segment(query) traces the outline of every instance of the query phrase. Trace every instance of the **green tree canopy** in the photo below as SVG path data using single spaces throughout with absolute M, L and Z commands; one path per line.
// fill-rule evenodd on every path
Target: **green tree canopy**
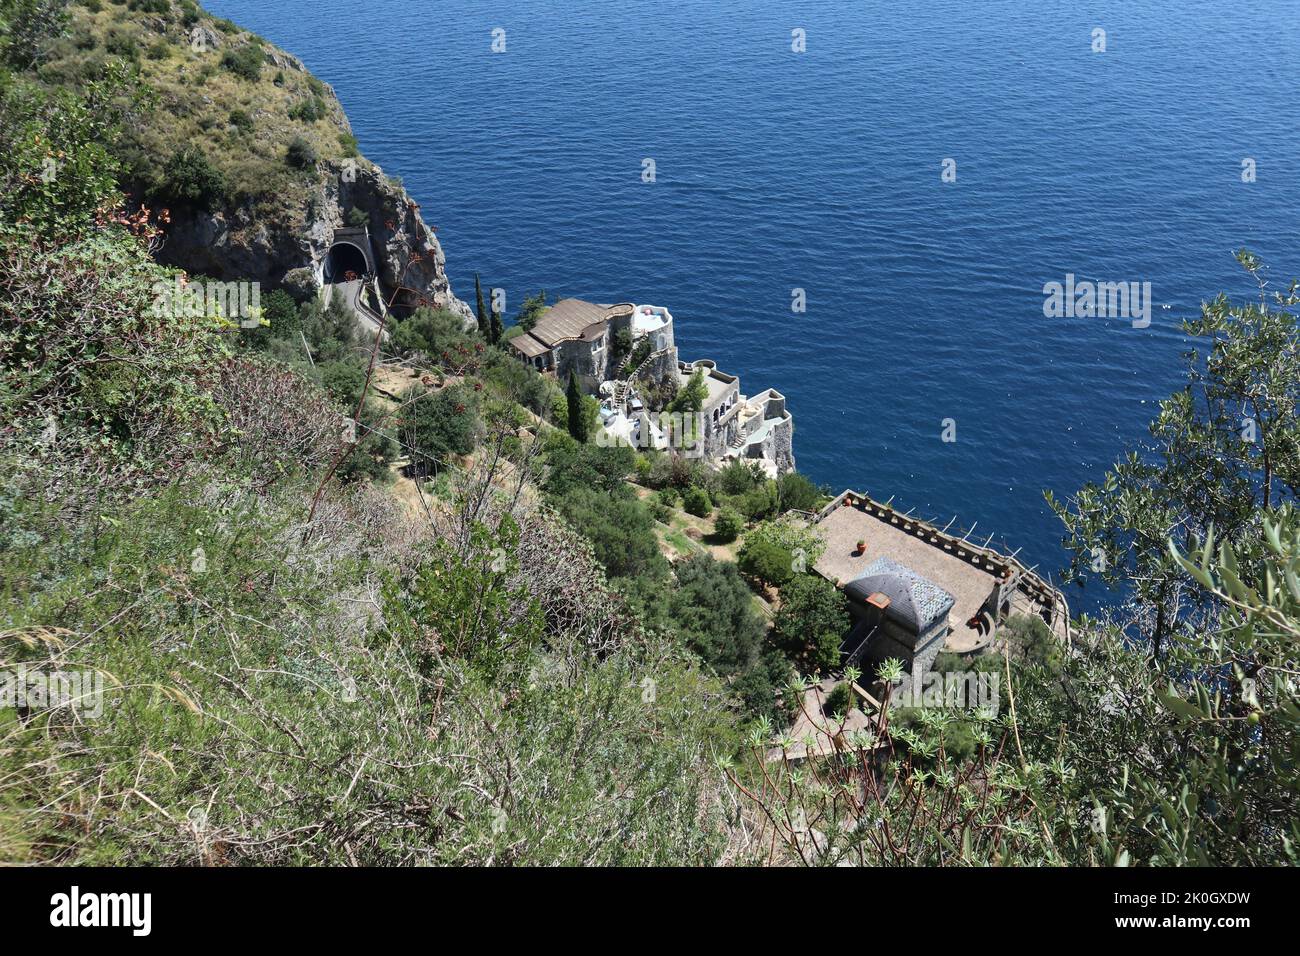
M 546 292 L 543 290 L 536 294 L 525 298 L 516 318 L 516 325 L 525 331 L 529 331 L 533 328 L 540 317 L 546 310 Z
M 571 372 L 566 392 L 567 410 L 567 421 L 569 433 L 574 440 L 580 443 L 586 443 L 588 439 L 588 422 L 584 402 L 584 396 L 577 379 L 576 372 Z
M 765 643 L 764 626 L 749 589 L 732 564 L 719 562 L 704 554 L 676 563 L 675 568 L 676 586 L 669 597 L 669 610 L 673 628 L 701 658 L 722 676 L 732 681 L 734 690 L 750 712 L 756 714 L 770 713 L 774 703 L 775 688 L 783 682 L 788 668 Z
M 780 590 L 781 605 L 774 619 L 772 640 L 802 673 L 828 673 L 838 668 L 840 661 L 840 647 L 851 626 L 851 620 L 845 597 L 833 584 L 814 574 L 796 574 Z
M 1300 338 L 1292 308 L 1300 301 L 1294 284 L 1284 293 L 1265 295 L 1261 267 L 1255 256 L 1242 250 L 1237 259 L 1261 284 L 1259 300 L 1235 305 L 1222 295 L 1204 305 L 1200 317 L 1185 323 L 1183 328 L 1203 349 L 1190 353 L 1188 386 L 1162 402 L 1150 429 L 1151 440 L 1116 464 L 1100 483 L 1089 483 L 1070 500 L 1061 501 L 1048 491 L 1047 499 L 1066 526 L 1065 544 L 1074 553 L 1070 571 L 1074 580 L 1098 579 L 1128 588 L 1153 614 L 1138 624 L 1153 653 L 1160 655 L 1171 637 L 1205 612 L 1214 601 L 1208 592 L 1193 587 L 1169 554 L 1167 543 L 1172 536 L 1185 549 L 1214 529 L 1221 535 L 1242 542 L 1241 560 L 1252 565 L 1261 553 L 1259 532 L 1264 515 L 1283 500 L 1294 501 L 1300 488 Z

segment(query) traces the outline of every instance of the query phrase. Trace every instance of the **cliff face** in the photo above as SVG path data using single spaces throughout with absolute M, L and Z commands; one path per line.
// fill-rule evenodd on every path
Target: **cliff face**
M 457 312 L 470 323 L 474 319 L 469 306 L 454 295 L 445 272 L 445 256 L 437 237 L 421 216 L 420 207 L 401 186 L 389 180 L 378 166 L 367 162 L 344 161 L 326 181 L 315 197 L 316 215 L 309 224 L 308 235 L 316 262 L 321 251 L 328 251 L 334 229 L 343 224 L 349 210 L 365 212 L 380 281 L 389 293 L 396 292 L 396 303 L 409 308 L 425 303 Z
M 300 59 L 229 21 L 213 17 L 192 4 L 173 4 L 161 13 L 155 4 L 71 6 L 67 33 L 55 46 L 45 70 L 51 80 L 75 84 L 91 64 L 126 57 L 157 102 L 134 122 L 122 157 L 127 191 L 154 208 L 168 207 L 171 219 L 159 258 L 190 273 L 228 281 L 258 281 L 267 289 L 286 287 L 301 299 L 315 291 L 337 227 L 367 223 L 376 267 L 384 289 L 406 308 L 427 302 L 471 317 L 471 310 L 453 295 L 446 277 L 442 248 L 406 191 L 358 153 L 350 124 L 334 91 L 308 71 Z M 193 200 L 195 183 L 203 185 L 205 200 Z
M 378 166 L 362 158 L 322 162 L 320 178 L 298 208 L 280 216 L 263 215 L 252 201 L 214 211 L 176 210 L 160 258 L 187 271 L 225 280 L 259 281 L 268 288 L 284 287 L 300 298 L 319 288 L 321 266 L 334 241 L 335 230 L 359 222 L 353 211 L 364 213 L 364 224 L 368 226 L 380 281 L 397 304 L 410 309 L 423 303 L 455 311 L 469 321 L 474 317 L 469 306 L 454 295 L 445 271 L 445 255 L 436 235 L 422 219 L 419 206 L 402 187 L 389 179 Z

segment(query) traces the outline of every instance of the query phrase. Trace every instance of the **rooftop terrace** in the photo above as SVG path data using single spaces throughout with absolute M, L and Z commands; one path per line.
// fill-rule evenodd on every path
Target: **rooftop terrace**
M 719 371 L 711 360 L 704 359 L 693 362 L 680 362 L 678 376 L 679 386 L 684 388 L 696 371 L 702 371 L 702 380 L 707 392 L 702 404 L 704 410 L 710 409 L 720 401 L 728 389 L 737 383 L 738 377 Z
M 977 616 L 1002 580 L 1017 582 L 1011 609 L 1014 613 L 1037 613 L 1046 608 L 1052 609 L 1052 627 L 1063 639 L 1068 639 L 1068 609 L 1062 596 L 1013 558 L 946 533 L 930 523 L 903 515 L 867 496 L 849 490 L 835 499 L 814 521 L 824 538 L 827 547 L 814 569 L 823 576 L 843 586 L 863 574 L 878 558 L 889 557 L 952 594 L 955 603 L 950 617 L 953 629 L 946 643 L 947 649 L 966 654 L 990 645 L 996 637 L 996 630 L 983 634 L 966 623 Z M 865 552 L 857 554 L 857 541 L 866 542 Z

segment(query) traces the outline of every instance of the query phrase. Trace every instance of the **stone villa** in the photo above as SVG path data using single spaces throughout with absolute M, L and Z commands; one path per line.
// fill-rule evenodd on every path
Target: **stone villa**
M 741 393 L 739 377 L 720 371 L 712 360 L 681 361 L 674 343 L 673 317 L 665 307 L 627 303 L 603 305 L 570 298 L 558 301 L 542 314 L 532 329 L 509 339 L 510 350 L 522 361 L 566 384 L 573 373 L 584 390 L 601 398 L 601 420 L 608 434 L 641 447 L 664 447 L 673 441 L 656 420 L 646 401 L 648 387 L 668 383 L 682 390 L 697 372 L 705 388 L 698 421 L 701 438 L 695 453 L 719 464 L 735 458 L 754 461 L 772 476 L 794 470 L 792 418 L 780 393 L 770 388 L 750 398 Z M 631 351 L 616 355 L 619 338 Z
M 958 537 L 857 492 L 844 491 L 816 516 L 812 524 L 821 534 L 827 547 L 813 570 L 844 589 L 856 624 L 845 643 L 846 662 L 857 664 L 863 671 L 889 657 L 901 659 L 914 676 L 923 673 L 942 649 L 969 656 L 995 645 L 1000 624 L 1010 615 L 1035 615 L 1043 619 L 1062 640 L 1066 640 L 1069 614 L 1064 595 L 1013 557 Z
M 808 521 L 821 536 L 826 548 L 812 570 L 844 590 L 853 622 L 841 645 L 841 668 L 856 667 L 862 676 L 853 685 L 855 705 L 842 721 L 823 714 L 825 699 L 838 680 L 832 677 L 809 689 L 789 733 L 795 745 L 769 750 L 768 760 L 800 760 L 837 753 L 846 731 L 873 729 L 883 706 L 884 687 L 875 677 L 879 665 L 891 657 L 904 663 L 904 677 L 890 692 L 895 702 L 923 686 L 939 654 L 944 651 L 971 657 L 998 647 L 1000 626 L 1012 615 L 1039 616 L 1063 644 L 1069 644 L 1069 607 L 1061 592 L 1015 558 L 983 545 L 896 510 L 861 493 L 847 489 Z

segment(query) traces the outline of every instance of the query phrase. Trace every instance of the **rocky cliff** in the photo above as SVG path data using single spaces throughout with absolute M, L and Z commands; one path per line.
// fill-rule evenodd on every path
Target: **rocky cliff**
M 149 108 L 141 109 L 119 157 L 125 189 L 153 209 L 168 208 L 171 219 L 159 258 L 190 273 L 230 281 L 258 281 L 269 289 L 285 287 L 302 299 L 318 288 L 324 260 L 340 227 L 368 225 L 376 270 L 385 291 L 405 307 L 428 303 L 471 317 L 471 311 L 450 290 L 442 247 L 402 185 L 360 155 L 348 119 L 333 89 L 311 74 L 300 59 L 227 20 L 211 16 L 189 0 L 168 3 L 80 4 L 71 7 L 67 31 L 54 47 L 45 71 L 47 78 L 72 85 L 115 60 L 127 60 L 152 99 Z
M 362 222 L 352 211 L 362 213 L 370 235 L 380 282 L 398 305 L 410 308 L 426 303 L 460 313 L 468 322 L 473 317 L 470 307 L 454 295 L 445 271 L 445 255 L 437 237 L 421 216 L 420 208 L 403 187 L 387 177 L 381 168 L 363 158 L 322 163 L 320 179 L 287 218 L 263 216 L 253 201 L 212 211 L 182 210 L 175 214 L 160 258 L 193 273 L 222 279 L 258 281 L 268 288 L 284 287 L 300 299 L 319 289 L 321 266 L 339 228 Z

